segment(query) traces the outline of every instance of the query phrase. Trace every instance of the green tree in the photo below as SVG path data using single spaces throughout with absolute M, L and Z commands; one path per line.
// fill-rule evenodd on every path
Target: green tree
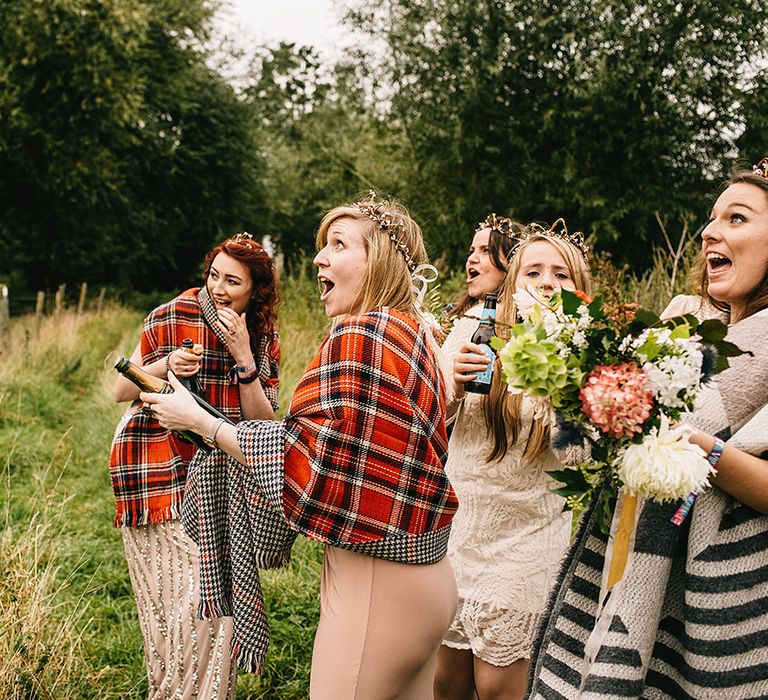
M 403 0 L 384 2 L 361 0 L 352 5 L 347 21 L 380 46 L 367 56 L 379 82 L 394 84 L 391 107 L 401 124 L 418 166 L 418 180 L 408 184 L 418 210 L 437 224 L 432 233 L 445 249 L 460 252 L 473 223 L 491 209 L 527 220 L 565 217 L 571 226 L 594 233 L 599 243 L 635 264 L 645 264 L 649 244 L 660 235 L 653 212 L 672 218 L 688 217 L 701 209 L 702 197 L 735 147 L 733 140 L 745 120 L 742 75 L 745 67 L 765 60 L 768 10 L 762 0 L 729 0 L 620 2 L 616 0 Z
M 144 289 L 176 287 L 190 279 L 204 249 L 222 234 L 262 221 L 265 211 L 259 177 L 259 158 L 248 109 L 222 77 L 207 66 L 205 49 L 213 5 L 203 0 L 19 0 L 0 5 L 0 266 L 30 284 L 47 285 L 84 280 L 129 285 Z
M 402 182 L 398 154 L 404 146 L 400 133 L 376 113 L 365 90 L 365 76 L 356 64 L 343 62 L 333 66 L 324 65 L 316 51 L 312 48 L 283 43 L 273 47 L 263 47 L 254 58 L 244 95 L 253 109 L 265 159 L 265 186 L 269 193 L 270 219 L 275 237 L 290 267 L 313 252 L 315 234 L 322 215 L 330 208 L 350 199 L 372 187 L 385 192 L 397 192 L 397 184 Z

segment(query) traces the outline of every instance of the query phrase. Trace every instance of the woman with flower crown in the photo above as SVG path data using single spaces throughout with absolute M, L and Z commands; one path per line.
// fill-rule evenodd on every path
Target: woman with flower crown
M 371 198 L 326 213 L 318 230 L 316 258 L 321 302 L 335 323 L 298 385 L 284 421 L 248 421 L 232 427 L 205 415 L 173 379 L 174 395 L 142 394 L 164 426 L 209 434 L 231 458 L 221 473 L 202 460 L 193 462 L 184 513 L 184 524 L 219 565 L 201 567 L 205 609 L 216 613 L 234 610 L 235 626 L 233 650 L 242 666 L 259 672 L 269 640 L 256 568 L 272 558 L 287 557 L 296 532 L 325 543 L 320 618 L 314 646 L 310 685 L 312 698 L 431 699 L 437 650 L 456 609 L 456 585 L 445 552 L 457 501 L 444 471 L 447 443 L 445 424 L 445 386 L 438 363 L 439 349 L 420 312 L 421 282 L 435 269 L 428 265 L 420 228 L 397 203 Z
M 110 457 L 110 471 L 116 499 L 115 525 L 121 528 L 131 581 L 136 598 L 148 672 L 149 698 L 234 698 L 236 665 L 230 662 L 228 647 L 232 632 L 232 619 L 196 620 L 199 603 L 197 584 L 199 565 L 197 547 L 185 534 L 179 522 L 188 466 L 196 447 L 164 429 L 141 405 L 138 388 L 121 375 L 115 386 L 115 400 L 132 402 L 117 427 Z M 262 246 L 245 233 L 227 239 L 206 253 L 202 287 L 190 289 L 152 311 L 146 318 L 140 340 L 130 360 L 150 374 L 165 379 L 174 375 L 196 381 L 205 399 L 233 420 L 273 417 L 277 404 L 279 345 L 275 323 L 278 294 L 272 260 Z M 184 339 L 193 340 L 193 351 L 181 348 Z
M 470 342 L 486 293 L 499 292 L 496 334 L 504 337 L 506 328 L 517 321 L 516 292 L 534 286 L 544 297 L 562 289 L 591 291 L 583 238 L 559 228 L 527 227 L 492 214 L 476 228 L 466 265 L 468 302 L 458 305 L 458 318 L 442 349 L 452 363 L 455 397 L 448 410 L 456 416 L 446 469 L 460 502 L 449 544 L 449 556 L 459 586 L 459 608 L 440 650 L 434 693 L 439 700 L 460 699 L 521 698 L 525 689 L 531 643 L 570 534 L 570 513 L 562 513 L 563 499 L 550 491 L 558 484 L 545 472 L 562 467 L 550 444 L 550 429 L 527 397 L 508 393 L 497 361 L 489 395 L 464 393 L 464 385 L 489 364 L 479 347 Z
M 632 544 L 622 575 L 607 595 L 613 536 L 609 540 L 597 527 L 594 509 L 587 512 L 551 600 L 551 616 L 541 630 L 531 679 L 530 698 L 718 698 L 724 700 L 768 697 L 768 344 L 768 163 L 767 158 L 752 170 L 735 171 L 713 206 L 709 221 L 701 233 L 702 245 L 696 278 L 698 296 L 675 298 L 664 313 L 665 318 L 691 312 L 701 319 L 721 315 L 729 324 L 726 339 L 747 353 L 730 359 L 730 365 L 703 388 L 694 412 L 687 415 L 691 443 L 699 446 L 716 472 L 710 488 L 674 504 L 647 500 L 637 509 Z M 618 523 L 623 503 L 620 499 L 614 521 Z

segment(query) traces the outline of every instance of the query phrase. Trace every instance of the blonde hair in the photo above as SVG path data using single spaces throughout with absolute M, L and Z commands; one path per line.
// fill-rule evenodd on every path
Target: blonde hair
M 403 252 L 379 224 L 354 205 L 341 205 L 330 210 L 322 219 L 316 237 L 318 250 L 326 245 L 329 227 L 337 220 L 347 218 L 364 223 L 362 235 L 367 257 L 366 275 L 361 289 L 362 297 L 357 313 L 366 313 L 378 306 L 388 306 L 420 318 L 414 299 L 411 272 Z M 392 200 L 383 200 L 377 211 L 390 214 L 394 222 L 400 224 L 395 234 L 399 243 L 406 248 L 411 261 L 416 265 L 427 263 L 428 259 L 421 229 L 399 202 Z
M 362 236 L 367 258 L 365 277 L 361 290 L 362 297 L 356 309 L 356 314 L 364 314 L 377 307 L 384 306 L 397 309 L 411 316 L 417 320 L 425 335 L 427 344 L 431 350 L 442 380 L 443 389 L 447 398 L 452 398 L 452 384 L 449 380 L 451 375 L 447 359 L 437 343 L 433 331 L 425 320 L 416 304 L 411 267 L 415 267 L 429 262 L 420 226 L 410 216 L 404 206 L 395 200 L 381 200 L 376 209 L 377 214 L 389 214 L 396 227 L 391 229 L 396 240 L 360 208 L 352 204 L 341 205 L 330 210 L 322 219 L 316 237 L 316 244 L 319 250 L 326 245 L 330 226 L 339 219 L 346 218 L 363 223 Z
M 508 267 L 507 273 L 501 284 L 497 310 L 497 335 L 505 339 L 509 337 L 509 326 L 518 322 L 517 311 L 513 295 L 515 291 L 515 282 L 521 266 L 522 253 L 533 243 L 541 240 L 549 243 L 563 257 L 576 289 L 591 295 L 592 284 L 587 263 L 577 247 L 564 240 L 544 235 L 532 235 L 516 249 Z M 506 384 L 502 379 L 500 362 L 497 357 L 489 394 L 483 398 L 482 409 L 488 435 L 494 441 L 487 461 L 499 460 L 504 457 L 510 446 L 517 443 L 522 427 L 522 395 L 508 393 Z M 540 420 L 535 418 L 532 423 L 523 455 L 529 459 L 533 459 L 542 453 L 550 442 L 550 428 Z

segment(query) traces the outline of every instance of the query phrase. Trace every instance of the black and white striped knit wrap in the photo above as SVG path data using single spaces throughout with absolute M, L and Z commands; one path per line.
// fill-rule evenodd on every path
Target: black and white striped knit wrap
M 585 660 L 585 646 L 595 626 L 607 541 L 595 523 L 594 513 L 588 513 L 563 566 L 534 649 L 528 698 L 555 700 L 622 698 L 744 700 L 768 697 L 768 515 L 759 513 L 715 487 L 700 494 L 686 522 L 680 528 L 669 522 L 678 505 L 644 502 L 638 521 L 632 562 L 624 580 L 611 591 L 613 615 L 589 662 Z M 732 359 L 730 368 L 705 389 L 696 411 L 687 417 L 686 423 L 708 432 L 749 453 L 768 459 L 768 311 L 763 311 L 732 326 L 727 338 L 755 355 Z
M 218 449 L 206 455 L 199 449 L 190 465 L 182 510 L 182 523 L 187 533 L 198 545 L 200 552 L 200 601 L 199 616 L 208 618 L 232 615 L 234 622 L 231 652 L 239 667 L 249 672 L 261 673 L 269 641 L 269 630 L 258 569 L 279 567 L 289 562 L 291 548 L 297 534 L 288 527 L 281 510 L 273 509 L 254 480 L 254 469 L 244 466 Z M 267 463 L 281 462 L 283 453 L 282 423 L 258 421 L 263 437 L 263 457 Z

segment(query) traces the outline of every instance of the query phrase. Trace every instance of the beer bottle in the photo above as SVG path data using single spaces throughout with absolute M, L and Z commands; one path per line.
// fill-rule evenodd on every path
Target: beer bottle
M 495 353 L 490 344 L 490 340 L 495 334 L 495 324 L 497 295 L 493 293 L 487 293 L 479 324 L 471 339 L 472 343 L 481 347 L 485 356 L 489 358 L 491 362 L 484 371 L 478 374 L 475 379 L 464 384 L 465 392 L 484 394 L 489 394 L 494 369 Z

